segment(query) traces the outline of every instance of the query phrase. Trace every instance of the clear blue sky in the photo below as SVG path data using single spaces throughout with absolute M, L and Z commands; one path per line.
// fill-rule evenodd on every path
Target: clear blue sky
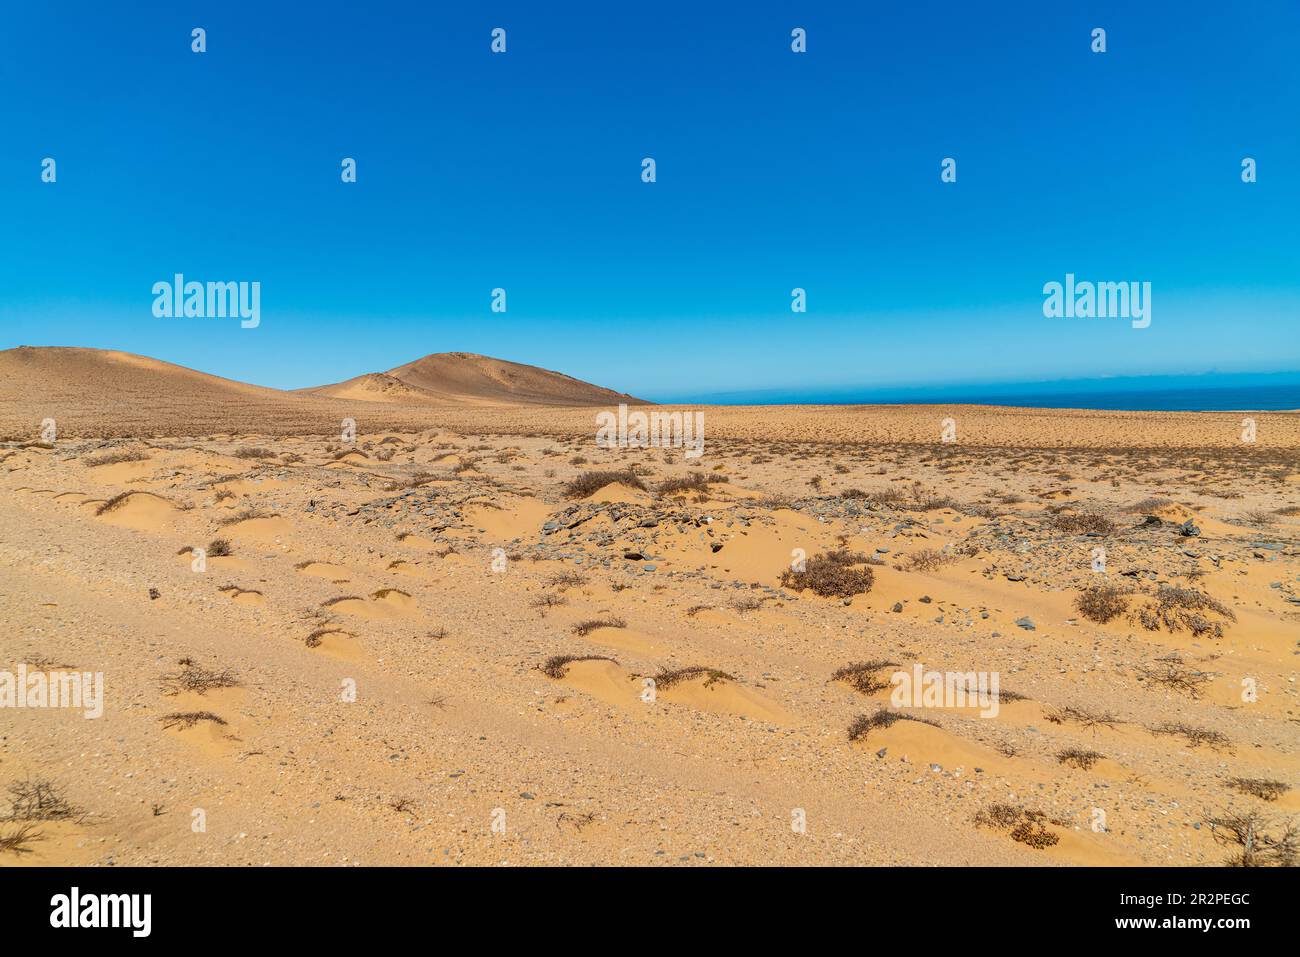
M 475 351 L 539 365 L 652 398 L 752 388 L 1046 379 L 1096 375 L 1300 369 L 1300 6 L 1293 0 L 1249 2 L 773 3 L 462 3 L 96 2 L 9 3 L 0 33 L 0 345 L 78 345 L 122 349 L 265 385 L 296 388 L 392 367 L 432 351 Z M 233 320 L 153 318 L 151 286 L 179 271 L 189 279 L 261 281 L 262 326 L 245 331 Z M 1042 285 L 1069 272 L 1081 279 L 1152 282 L 1153 324 L 1043 318 Z M 356 157 L 359 182 L 340 183 L 340 159 Z M 792 287 L 808 289 L 808 313 L 790 313 Z M 491 288 L 508 290 L 508 314 L 489 311 Z M 808 53 L 790 52 L 790 29 L 808 29 Z M 1240 182 L 1242 157 L 1258 160 L 1258 184 Z M 508 53 L 491 55 L 489 32 L 507 29 Z M 192 27 L 207 28 L 208 53 L 190 52 Z M 940 183 L 942 158 L 957 158 L 958 183 Z M 1108 53 L 1090 53 L 1090 30 L 1106 28 Z M 640 182 L 642 157 L 657 159 L 658 183 Z M 44 156 L 57 159 L 57 184 L 39 181 Z

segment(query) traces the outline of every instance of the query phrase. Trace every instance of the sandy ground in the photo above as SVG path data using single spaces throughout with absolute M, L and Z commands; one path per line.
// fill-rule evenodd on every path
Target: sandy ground
M 1296 415 L 1258 414 L 1258 443 L 1240 442 L 1240 415 L 1022 412 L 992 409 L 708 409 L 706 454 L 692 461 L 676 449 L 596 449 L 590 410 L 394 410 L 373 402 L 359 415 L 355 446 L 270 421 L 242 432 L 156 432 L 209 414 L 168 408 L 129 426 L 74 421 L 50 448 L 18 440 L 0 450 L 0 666 L 103 672 L 106 701 L 101 719 L 54 707 L 4 710 L 0 726 L 0 840 L 24 823 L 4 791 L 45 780 L 68 806 L 27 816 L 38 837 L 0 856 L 0 866 L 28 864 L 1215 864 L 1232 855 L 1206 822 L 1230 812 L 1254 813 L 1270 829 L 1300 813 L 1300 560 L 1300 429 Z M 1005 699 L 993 718 L 967 706 L 895 707 L 888 688 L 860 692 L 833 673 L 855 662 L 881 662 L 878 678 L 914 668 L 998 673 Z M 873 576 L 871 590 L 842 599 L 781 583 L 797 553 L 856 552 Z M 1216 600 L 1195 627 L 1143 623 L 1138 611 L 1169 586 Z M 1104 624 L 1081 614 L 1075 597 L 1103 579 L 1128 591 L 1126 611 Z M 637 478 L 567 498 L 564 484 L 592 470 L 633 468 Z M 171 677 L 227 671 L 235 685 L 175 693 Z M 853 721 L 887 710 L 925 719 L 880 723 L 850 741 Z M 1272 801 L 1244 792 L 1237 778 L 1286 786 Z M 645 679 L 694 665 L 711 672 L 660 681 L 647 702 Z M 663 481 L 699 475 L 713 480 L 677 493 L 657 493 Z M 230 545 L 198 571 L 191 548 Z M 941 417 L 955 417 L 958 442 L 940 443 Z M 1081 767 L 1060 758 L 1071 749 L 1096 753 Z M 169 727 L 175 714 L 201 715 L 190 728 Z M 1155 733 L 1171 723 L 1211 737 Z M 1096 547 L 1106 548 L 1106 573 L 1091 568 Z

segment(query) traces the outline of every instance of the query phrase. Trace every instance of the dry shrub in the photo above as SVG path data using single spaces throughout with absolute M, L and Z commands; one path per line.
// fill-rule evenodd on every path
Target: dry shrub
M 1083 589 L 1075 598 L 1075 608 L 1084 618 L 1099 623 L 1106 623 L 1126 613 L 1129 605 L 1131 591 L 1122 586 L 1113 584 L 1099 584 Z
M 1115 715 L 1108 713 L 1097 713 L 1073 706 L 1065 706 L 1052 709 L 1045 713 L 1046 720 L 1056 724 L 1077 724 L 1086 729 L 1108 728 L 1113 731 L 1119 720 Z
M 1248 779 L 1239 777 L 1230 779 L 1226 782 L 1227 786 L 1269 802 L 1275 801 L 1291 788 L 1283 782 L 1266 779 Z
M 582 574 L 575 572 L 561 572 L 551 577 L 548 581 L 549 585 L 562 591 L 570 587 L 579 587 L 586 584 L 586 578 Z
M 944 565 L 956 560 L 955 556 L 940 549 L 932 548 L 924 548 L 903 557 L 901 561 L 904 568 L 910 571 L 934 572 Z
M 1058 844 L 1059 838 L 1045 827 L 1049 820 L 1043 812 L 1005 803 L 995 803 L 982 808 L 974 818 L 976 825 L 1009 832 L 1011 839 L 1037 849 L 1042 849 Z M 1051 821 L 1059 825 L 1059 821 Z
M 173 713 L 163 716 L 160 720 L 164 729 L 177 728 L 182 729 L 188 729 L 202 721 L 206 721 L 221 725 L 228 724 L 223 718 L 211 712 L 201 711 L 195 712 L 181 712 Z
M 1127 511 L 1138 513 L 1149 513 L 1166 506 L 1174 504 L 1172 499 L 1157 497 L 1150 497 L 1139 501 L 1128 507 Z
M 1217 731 L 1195 727 L 1181 722 L 1170 722 L 1150 729 L 1154 735 L 1179 736 L 1184 738 L 1190 746 L 1195 747 L 1206 745 L 1214 749 L 1231 749 L 1230 739 L 1225 735 Z
M 232 670 L 227 668 L 216 670 L 194 664 L 187 659 L 178 671 L 164 675 L 161 680 L 164 693 L 169 696 L 174 696 L 183 692 L 193 692 L 201 695 L 210 690 L 237 687 L 239 683 L 236 673 Z
M 573 626 L 572 630 L 578 637 L 583 637 L 595 630 L 602 628 L 626 628 L 626 622 L 620 618 L 613 617 L 604 619 L 591 619 L 580 622 Z
M 556 594 L 546 593 L 536 597 L 530 601 L 530 606 L 536 608 L 540 609 L 540 613 L 543 617 L 549 609 L 567 604 L 568 599 L 564 595 Z
M 0 853 L 6 852 L 21 856 L 23 854 L 32 853 L 32 849 L 26 845 L 43 838 L 41 832 L 30 824 L 23 824 L 11 829 L 0 831 Z
M 400 491 L 412 489 L 422 486 L 436 478 L 434 474 L 427 471 L 419 471 L 410 476 L 395 479 L 385 486 L 385 491 Z
M 1216 841 L 1234 848 L 1234 852 L 1225 863 L 1229 866 L 1244 867 L 1295 866 L 1300 858 L 1300 833 L 1295 822 L 1271 823 L 1254 811 L 1245 813 L 1231 813 L 1207 820 Z
M 1085 512 L 1081 513 L 1065 512 L 1051 517 L 1048 523 L 1052 528 L 1071 534 L 1079 535 L 1093 533 L 1108 535 L 1113 534 L 1118 527 L 1111 520 L 1099 514 Z
M 1164 585 L 1132 614 L 1130 618 L 1152 632 L 1164 628 L 1172 633 L 1186 629 L 1196 637 L 1209 636 L 1222 638 L 1224 621 L 1235 622 L 1236 617 L 1232 610 L 1207 594 L 1196 589 Z M 1225 621 L 1215 620 L 1214 615 Z
M 582 473 L 562 486 L 561 493 L 565 498 L 586 498 L 608 485 L 618 483 L 637 490 L 645 490 L 645 486 L 641 479 L 629 469 L 622 471 L 594 471 Z
M 870 661 L 854 663 L 841 667 L 832 674 L 830 681 L 843 681 L 862 694 L 872 694 L 890 687 L 890 682 L 876 673 L 886 668 L 898 668 L 897 662 L 882 660 L 870 660 Z
M 1213 677 L 1212 673 L 1191 670 L 1179 658 L 1163 658 L 1157 660 L 1154 667 L 1140 666 L 1136 671 L 1141 679 L 1178 691 L 1184 692 L 1194 699 L 1200 697 L 1201 687 Z
M 934 726 L 935 722 L 916 716 L 883 708 L 870 715 L 861 715 L 854 719 L 848 729 L 848 736 L 850 741 L 856 741 L 867 736 L 872 730 L 886 729 L 901 720 L 916 721 Z
M 115 464 L 149 460 L 149 455 L 139 451 L 116 451 L 90 457 L 83 460 L 85 465 L 89 467 L 96 467 Z
M 699 666 L 688 666 L 675 669 L 663 668 L 653 677 L 657 688 L 666 688 L 683 681 L 699 677 L 705 677 L 704 687 L 710 687 L 719 681 L 735 681 L 734 676 L 721 670 Z
M 244 446 L 236 449 L 232 454 L 235 458 L 242 459 L 256 459 L 271 458 L 276 455 L 272 450 L 262 447 Z
M 865 501 L 878 506 L 891 505 L 900 505 L 908 498 L 903 491 L 897 488 L 868 491 L 855 488 L 850 488 L 839 492 L 840 497 L 847 500 L 858 500 Z
M 659 497 L 688 492 L 707 493 L 710 482 L 719 477 L 707 477 L 699 472 L 686 477 L 666 479 L 656 487 L 655 494 Z
M 1084 770 L 1090 770 L 1098 760 L 1103 759 L 1104 755 L 1096 751 L 1073 747 L 1061 751 L 1057 755 L 1057 760 L 1062 764 Z
M 539 666 L 539 670 L 549 677 L 559 680 L 566 675 L 568 665 L 577 661 L 588 661 L 592 660 L 617 662 L 612 657 L 596 655 L 556 655 L 549 658 Z
M 796 591 L 811 590 L 819 596 L 846 598 L 869 591 L 875 581 L 871 568 L 856 568 L 852 566 L 866 564 L 869 558 L 861 553 L 840 550 L 834 552 L 822 553 L 806 560 L 803 571 L 787 569 L 782 573 L 781 584 Z
M 29 778 L 9 784 L 8 789 L 11 806 L 7 819 L 11 821 L 57 821 L 74 819 L 80 816 L 81 810 L 70 803 L 53 782 L 43 778 Z
M 256 519 L 277 517 L 278 513 L 268 512 L 259 508 L 246 508 L 220 519 L 217 525 L 226 526 Z
M 322 643 L 322 639 L 327 635 L 339 633 L 337 629 L 329 627 L 314 630 L 308 634 L 304 640 L 307 647 L 312 648 L 319 647 Z
M 125 503 L 136 492 L 129 491 L 118 494 L 100 504 L 96 509 L 96 516 L 103 515 L 116 509 Z

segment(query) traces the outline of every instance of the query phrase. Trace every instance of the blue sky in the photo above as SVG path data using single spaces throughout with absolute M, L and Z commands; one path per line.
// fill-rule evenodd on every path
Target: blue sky
M 129 350 L 257 384 L 296 388 L 389 368 L 430 352 L 468 350 L 543 366 L 653 399 L 747 389 L 1033 380 L 1097 376 L 1300 369 L 1300 7 L 1295 3 L 768 3 L 538 4 L 146 2 L 9 5 L 0 34 L 0 345 L 78 345 Z M 189 279 L 260 281 L 262 323 L 251 331 L 228 319 L 155 319 L 150 287 L 180 271 Z M 1152 282 L 1152 324 L 1042 317 L 1043 285 L 1070 272 L 1082 279 Z M 808 289 L 808 313 L 790 312 L 790 289 Z M 491 28 L 507 29 L 507 54 L 489 52 Z M 807 28 L 808 53 L 790 52 L 791 28 Z M 358 183 L 340 182 L 342 157 L 358 160 Z M 489 311 L 492 288 L 507 289 L 508 313 Z M 190 52 L 192 27 L 206 28 L 208 53 Z M 1255 157 L 1260 181 L 1242 184 L 1240 162 Z M 1089 51 L 1092 28 L 1107 29 L 1107 53 Z M 957 159 L 957 183 L 940 182 L 942 158 Z M 41 160 L 56 158 L 58 182 L 41 183 Z M 656 158 L 658 182 L 640 182 L 644 156 Z

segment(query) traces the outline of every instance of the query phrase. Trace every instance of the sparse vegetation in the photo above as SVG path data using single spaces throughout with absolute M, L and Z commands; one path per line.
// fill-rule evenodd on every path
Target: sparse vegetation
M 657 486 L 655 490 L 656 496 L 663 497 L 675 494 L 692 492 L 707 493 L 710 481 L 725 481 L 725 479 L 715 476 L 706 476 L 699 473 L 695 473 L 687 477 L 673 478 L 666 479 Z
M 868 695 L 889 688 L 890 682 L 877 673 L 887 668 L 898 668 L 897 663 L 885 660 L 871 660 L 847 665 L 836 670 L 832 675 L 830 681 L 843 681 L 860 693 Z
M 1136 513 L 1150 513 L 1173 504 L 1173 500 L 1166 498 L 1154 497 L 1150 497 L 1139 501 L 1128 507 L 1128 511 Z
M 867 736 L 871 731 L 887 729 L 899 721 L 917 721 L 934 726 L 935 722 L 920 717 L 883 708 L 869 715 L 863 714 L 854 719 L 848 729 L 848 737 L 851 742 L 859 740 Z
M 907 555 L 901 559 L 901 564 L 904 569 L 910 571 L 932 572 L 951 562 L 956 561 L 956 556 L 940 549 L 932 548 L 924 548 Z
M 1266 779 L 1252 779 L 1236 777 L 1230 779 L 1226 782 L 1227 786 L 1246 794 L 1271 802 L 1275 801 L 1291 788 L 1283 782 Z
M 1103 759 L 1104 755 L 1097 751 L 1073 747 L 1060 751 L 1057 755 L 1058 762 L 1065 765 L 1083 770 L 1090 770 L 1098 760 Z
M 319 647 L 322 643 L 322 639 L 327 635 L 335 633 L 337 629 L 329 628 L 319 628 L 309 633 L 304 640 L 307 648 L 314 648 Z
M 601 628 L 626 628 L 626 623 L 623 619 L 615 617 L 595 619 L 585 620 L 574 625 L 572 631 L 580 637 L 584 637 L 591 632 Z
M 697 666 L 690 666 L 676 669 L 663 668 L 653 677 L 657 688 L 667 688 L 678 683 L 700 677 L 705 677 L 704 686 L 709 687 L 720 681 L 735 681 L 733 676 L 721 670 Z
M 228 539 L 217 538 L 209 542 L 206 548 L 206 554 L 210 557 L 227 557 L 233 555 L 233 551 Z
M 263 447 L 242 446 L 234 450 L 232 454 L 235 458 L 242 459 L 262 459 L 275 457 L 275 453 L 271 450 Z
M 202 695 L 210 690 L 237 687 L 239 683 L 236 673 L 230 669 L 210 669 L 193 663 L 187 659 L 178 671 L 166 674 L 160 679 L 165 695 L 172 696 L 185 692 L 190 692 Z
M 227 725 L 226 721 L 218 715 L 207 711 L 195 711 L 193 712 L 176 712 L 163 716 L 160 720 L 164 729 L 178 728 L 182 730 L 191 728 L 200 722 L 211 722 L 218 725 Z
M 425 471 L 419 471 L 410 476 L 394 479 L 385 486 L 385 491 L 403 491 L 420 487 L 435 479 L 435 474 Z
M 110 512 L 122 506 L 136 492 L 129 491 L 118 494 L 98 505 L 95 512 L 96 516 L 100 516 Z
M 1071 534 L 1080 535 L 1090 534 L 1099 535 L 1112 535 L 1117 529 L 1115 523 L 1105 516 L 1096 513 L 1086 512 L 1062 512 L 1052 516 L 1048 523 L 1054 529 Z
M 841 551 L 822 553 L 806 560 L 802 570 L 786 569 L 781 576 L 781 584 L 796 591 L 810 590 L 819 596 L 846 598 L 869 591 L 874 581 L 874 576 L 871 568 L 858 568 L 853 566 L 866 564 L 869 558 L 861 553 Z
M 1051 709 L 1045 713 L 1045 718 L 1052 723 L 1061 724 L 1069 723 L 1078 725 L 1087 730 L 1095 730 L 1099 728 L 1114 730 L 1119 721 L 1117 717 L 1109 713 L 1097 713 L 1073 706 L 1066 706 Z
M 1216 616 L 1226 621 L 1236 622 L 1236 615 L 1227 606 L 1205 593 L 1192 588 L 1165 585 L 1161 585 L 1154 596 L 1149 597 L 1144 604 L 1134 611 L 1132 619 L 1148 630 L 1157 631 L 1163 627 L 1170 632 L 1189 631 L 1197 638 L 1207 635 L 1218 638 L 1223 636 L 1223 623 L 1209 616 Z
M 1242 867 L 1295 866 L 1300 858 L 1300 833 L 1295 822 L 1269 822 L 1256 812 L 1234 812 L 1207 820 L 1216 841 L 1233 848 L 1233 853 L 1225 863 L 1229 866 Z
M 36 841 L 42 839 L 43 835 L 33 824 L 21 824 L 16 826 L 0 830 L 0 853 L 11 853 L 18 855 L 32 853 L 32 848 L 27 846 Z
M 1039 850 L 1058 844 L 1059 837 L 1046 828 L 1049 819 L 1043 812 L 1027 809 L 1021 806 L 1004 803 L 995 803 L 982 808 L 974 818 L 976 825 L 1009 832 L 1010 837 L 1014 840 Z M 1049 821 L 1060 826 L 1060 821 Z
M 88 457 L 83 460 L 85 465 L 91 468 L 116 464 L 149 460 L 149 455 L 139 451 L 127 451 L 126 450 L 105 453 L 100 455 Z
M 544 617 L 547 611 L 553 608 L 567 604 L 568 599 L 564 596 L 559 594 L 546 593 L 536 597 L 530 601 L 530 606 L 536 608 L 540 609 L 540 615 Z
M 1153 666 L 1140 666 L 1137 670 L 1138 677 L 1142 680 L 1188 694 L 1192 698 L 1199 698 L 1202 686 L 1213 677 L 1212 673 L 1192 670 L 1179 658 L 1162 658 L 1157 660 Z
M 1169 722 L 1150 729 L 1155 735 L 1178 736 L 1183 737 L 1191 747 L 1205 745 L 1215 749 L 1231 749 L 1230 739 L 1225 735 L 1217 731 L 1195 727 L 1182 722 Z
M 1100 584 L 1085 588 L 1075 597 L 1074 605 L 1079 614 L 1091 621 L 1099 623 L 1106 623 L 1126 613 L 1128 609 L 1131 596 L 1131 591 L 1123 586 L 1115 584 Z
M 276 513 L 271 513 L 259 508 L 245 508 L 220 519 L 218 523 L 221 526 L 226 526 L 252 520 L 277 517 Z
M 586 498 L 608 485 L 617 483 L 633 489 L 644 491 L 646 488 L 641 478 L 628 469 L 624 471 L 596 471 L 584 472 L 563 485 L 561 493 L 565 498 Z
M 82 811 L 69 802 L 56 784 L 46 778 L 27 778 L 12 783 L 7 787 L 11 807 L 6 819 L 12 821 L 57 821 L 77 819 Z
M 538 666 L 540 671 L 554 679 L 562 679 L 567 673 L 568 664 L 579 661 L 608 661 L 616 663 L 616 659 L 607 656 L 593 655 L 554 655 Z

